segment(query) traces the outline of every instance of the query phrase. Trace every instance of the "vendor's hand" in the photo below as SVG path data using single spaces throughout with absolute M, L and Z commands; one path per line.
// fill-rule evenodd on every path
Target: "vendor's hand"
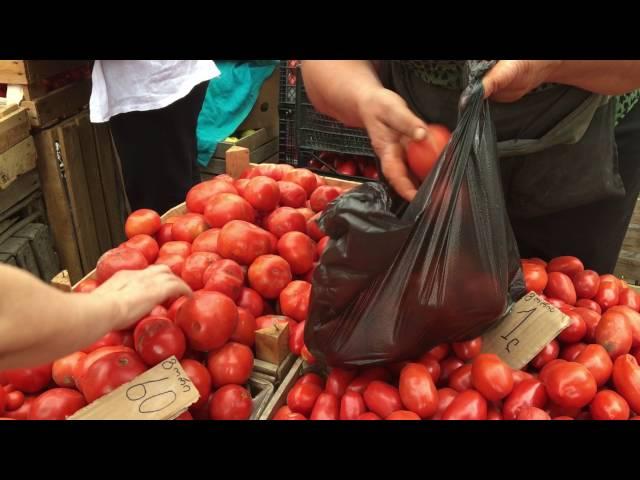
M 428 137 L 428 125 L 411 112 L 406 103 L 399 95 L 390 90 L 381 87 L 368 92 L 364 93 L 358 103 L 359 113 L 370 137 L 373 148 L 380 159 L 383 172 L 388 181 L 400 196 L 409 201 L 415 196 L 417 189 L 407 166 L 405 144 L 411 140 L 419 141 Z
M 156 306 L 163 303 L 169 299 L 192 294 L 191 289 L 184 281 L 172 273 L 169 267 L 165 265 L 152 265 L 143 270 L 129 271 L 119 271 L 91 293 L 91 297 L 103 304 L 112 306 L 114 314 L 112 330 L 121 330 L 129 327 L 149 312 Z
M 485 97 L 498 102 L 513 102 L 518 100 L 528 93 L 542 84 L 547 82 L 549 78 L 561 64 L 561 61 L 533 60 L 501 60 L 483 77 L 483 85 L 485 92 Z

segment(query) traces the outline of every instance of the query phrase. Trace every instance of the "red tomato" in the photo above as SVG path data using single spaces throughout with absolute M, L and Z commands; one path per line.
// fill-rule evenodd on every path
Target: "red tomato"
M 554 272 L 560 272 L 565 274 L 570 278 L 574 278 L 574 276 L 580 272 L 584 271 L 584 266 L 582 262 L 577 258 L 572 256 L 561 256 L 552 259 L 547 265 L 547 270 L 549 273 Z M 590 298 L 589 296 L 584 298 Z
M 236 302 L 241 295 L 244 284 L 244 272 L 241 266 L 233 260 L 223 259 L 210 263 L 204 271 L 202 277 L 204 285 L 204 290 L 209 291 L 215 291 L 226 295 Z
M 346 391 L 341 398 L 339 420 L 358 420 L 360 416 L 366 412 L 366 406 L 363 398 L 360 393 L 353 391 Z
M 590 412 L 593 420 L 628 420 L 630 415 L 630 409 L 628 404 L 624 398 L 617 393 L 611 390 L 602 390 L 596 394 L 590 405 Z
M 186 203 L 187 209 L 191 212 L 202 214 L 209 199 L 219 193 L 226 193 L 237 194 L 238 192 L 230 182 L 215 179 L 215 180 L 206 181 L 198 184 L 191 188 L 187 194 L 186 199 Z
M 595 297 L 598 292 L 600 281 L 599 275 L 594 270 L 585 270 L 574 273 L 573 282 L 576 292 L 577 297 L 581 299 L 591 299 Z
M 530 373 L 520 370 L 512 370 L 512 375 L 514 383 L 514 388 L 520 383 L 525 380 L 534 378 Z
M 303 346 L 301 350 L 300 355 L 307 364 L 312 365 L 316 363 L 316 359 L 315 358 L 308 349 L 306 345 L 303 345 Z
M 189 411 L 185 411 L 180 415 L 173 420 L 182 421 L 195 420 Z
M 214 228 L 220 228 L 234 220 L 240 220 L 248 222 L 254 222 L 256 215 L 255 210 L 248 201 L 238 195 L 230 193 L 219 193 L 210 198 L 206 204 L 204 212 L 204 216 L 208 224 Z
M 555 359 L 546 364 L 540 371 L 537 377 L 540 381 L 544 383 L 549 373 L 560 364 L 566 363 L 566 361 L 562 359 Z
M 550 304 L 554 306 L 559 309 L 565 308 L 570 307 L 568 308 L 572 307 L 568 305 L 563 301 L 555 298 L 545 298 L 544 300 L 548 302 Z
M 76 390 L 65 388 L 54 388 L 43 393 L 34 400 L 29 411 L 28 420 L 64 420 L 75 413 L 87 404 L 82 394 Z
M 192 252 L 205 252 L 218 253 L 217 249 L 218 237 L 221 229 L 216 228 L 214 229 L 209 229 L 205 231 L 200 234 L 193 240 L 192 247 Z
M 144 255 L 138 250 L 127 248 L 115 248 L 104 253 L 97 262 L 96 271 L 96 275 L 98 283 L 103 283 L 120 270 L 141 270 L 147 267 L 148 263 Z
M 209 225 L 203 216 L 194 214 L 189 216 L 183 216 L 174 223 L 172 229 L 172 238 L 177 241 L 185 241 L 191 243 L 200 235 L 204 232 L 209 229 Z
M 534 368 L 538 370 L 542 369 L 546 364 L 558 357 L 560 349 L 559 344 L 556 340 L 552 340 L 551 342 L 544 347 L 542 351 L 537 354 L 531 362 L 530 365 Z
M 438 159 L 444 150 L 451 136 L 450 132 L 445 126 L 434 124 L 429 125 L 429 138 L 418 142 L 409 142 L 407 149 L 407 161 L 412 172 L 422 181 L 427 177 L 435 165 Z
M 512 369 L 506 364 L 495 354 L 479 354 L 473 361 L 471 371 L 471 382 L 476 390 L 484 396 L 487 400 L 495 402 L 504 398 L 510 394 L 513 388 L 514 384 Z
M 196 252 L 187 257 L 182 268 L 182 278 L 194 291 L 202 289 L 204 286 L 204 282 L 203 275 L 208 266 L 214 262 L 217 262 L 220 258 L 218 255 L 210 252 Z
M 157 212 L 147 209 L 139 209 L 130 214 L 125 223 L 125 234 L 129 239 L 138 234 L 144 234 L 152 236 L 161 228 L 161 219 Z
M 446 358 L 450 351 L 450 347 L 448 343 L 443 343 L 438 345 L 427 352 L 430 354 L 440 362 Z
M 619 301 L 618 305 L 622 306 L 626 306 L 639 313 L 640 309 L 640 295 L 630 288 L 628 288 L 619 292 Z
M 208 370 L 202 363 L 189 359 L 184 359 L 180 362 L 183 369 L 198 391 L 200 396 L 200 397 L 196 403 L 192 405 L 192 408 L 199 408 L 207 404 L 211 390 L 211 377 Z
M 568 407 L 581 408 L 589 404 L 594 397 L 597 391 L 597 386 L 595 378 L 585 366 L 576 362 L 564 362 L 549 372 L 544 382 L 546 390 L 551 400 L 558 405 Z
M 560 354 L 560 358 L 566 361 L 572 362 L 575 361 L 578 357 L 584 350 L 588 345 L 584 343 L 575 343 L 573 344 L 567 345 L 563 347 Z
M 387 420 L 421 420 L 421 418 L 415 413 L 411 411 L 405 410 L 400 410 L 393 412 L 388 416 L 384 419 Z
M 335 395 L 326 392 L 322 392 L 318 396 L 310 416 L 310 420 L 338 420 L 339 416 L 339 398 Z
M 450 374 L 448 386 L 459 392 L 467 390 L 471 388 L 471 371 L 472 367 L 471 364 L 465 364 Z
M 502 412 L 505 420 L 515 420 L 523 407 L 532 406 L 542 409 L 547 402 L 547 396 L 544 385 L 538 379 L 533 378 L 526 379 L 516 385 L 510 395 L 504 400 Z
M 326 381 L 325 392 L 329 393 L 339 398 L 346 392 L 348 386 L 355 377 L 357 373 L 355 370 L 346 370 L 337 368 L 333 368 L 327 377 Z
M 163 255 L 158 258 L 155 263 L 169 266 L 174 275 L 181 277 L 185 261 L 185 257 L 179 255 L 173 254 L 169 254 L 167 255 Z
M 456 357 L 448 357 L 439 364 L 441 369 L 440 374 L 439 383 L 444 385 L 448 383 L 450 375 L 459 368 L 465 365 L 463 361 Z
M 297 208 L 296 210 L 303 215 L 303 216 L 307 222 L 316 214 L 309 208 L 303 207 L 301 208 Z M 306 229 L 305 232 L 306 234 Z
M 42 390 L 51 382 L 52 376 L 52 364 L 47 364 L 37 367 L 27 368 L 8 370 L 4 371 L 8 383 L 24 393 L 36 393 Z
M 305 217 L 297 209 L 290 207 L 279 207 L 267 216 L 264 222 L 265 228 L 274 235 L 279 238 L 289 232 L 297 232 L 306 233 L 307 227 Z
M 2 388 L 0 388 L 0 417 L 4 412 L 6 407 L 6 410 L 10 410 L 7 407 L 7 401 L 8 393 Z M 15 392 L 10 392 L 13 393 Z
M 209 413 L 211 420 L 247 420 L 251 416 L 252 408 L 252 399 L 250 393 L 244 388 L 238 385 L 230 384 L 222 387 L 214 392 L 211 399 Z
M 291 411 L 288 406 L 281 406 L 276 412 L 272 420 L 307 420 L 303 415 Z
M 517 416 L 516 420 L 551 420 L 551 417 L 545 411 L 533 406 L 526 406 L 521 408 Z
M 547 262 L 539 258 L 535 257 L 528 259 L 524 259 L 523 261 L 540 265 L 546 268 L 547 264 Z
M 153 237 L 143 234 L 134 236 L 130 239 L 122 244 L 123 247 L 138 250 L 144 255 L 148 263 L 150 264 L 154 263 L 158 255 L 159 249 L 159 245 Z
M 330 237 L 326 236 L 328 237 L 323 237 L 317 244 L 317 254 L 318 258 L 320 258 L 326 249 L 328 244 L 330 240 Z
M 317 222 L 322 213 L 317 213 L 306 222 L 306 232 L 310 238 L 317 242 L 327 235 L 320 229 L 320 228 Z
M 402 404 L 409 410 L 423 419 L 429 418 L 437 411 L 438 403 L 438 393 L 432 378 L 427 368 L 422 363 L 408 363 L 402 370 L 400 374 L 399 385 L 399 392 Z
M 544 267 L 540 265 L 532 263 L 528 263 L 522 262 L 522 269 L 525 281 L 527 291 L 533 291 L 539 294 L 543 292 L 547 285 L 548 279 L 547 273 Z
M 322 392 L 322 388 L 314 383 L 307 382 L 303 383 L 297 382 L 289 392 L 287 396 L 287 404 L 292 411 L 303 415 L 307 417 L 310 415 L 318 397 Z
M 340 174 L 348 176 L 355 176 L 357 172 L 357 166 L 354 160 L 350 158 L 344 158 L 342 159 L 337 159 L 336 164 L 336 171 Z
M 383 420 L 379 416 L 372 412 L 367 412 L 362 414 L 356 419 L 359 420 Z
M 544 293 L 549 297 L 556 298 L 569 305 L 575 305 L 577 298 L 575 288 L 570 277 L 563 273 L 557 271 L 548 272 L 548 281 Z
M 278 181 L 277 184 L 280 191 L 280 204 L 287 207 L 298 208 L 304 207 L 307 200 L 307 192 L 299 185 L 289 181 Z
M 15 420 L 27 420 L 30 412 L 31 406 L 37 397 L 31 396 L 29 397 L 25 397 L 22 405 L 15 410 L 5 412 L 4 417 L 2 418 L 7 418 Z
M 96 289 L 100 284 L 94 279 L 85 279 L 78 283 L 74 289 L 74 293 L 89 293 Z
M 474 390 L 468 390 L 459 393 L 445 410 L 442 415 L 442 420 L 486 420 L 487 416 L 487 403 L 480 393 Z
M 185 258 L 191 254 L 192 245 L 187 242 L 181 241 L 169 241 L 162 245 L 162 247 L 160 248 L 158 256 L 161 257 L 171 255 L 177 255 L 181 256 Z
M 367 378 L 360 376 L 358 376 L 351 382 L 347 388 L 347 391 L 352 391 L 361 394 L 363 394 L 366 388 L 374 379 Z
M 243 287 L 237 302 L 238 307 L 246 308 L 254 317 L 258 317 L 262 315 L 264 307 L 264 303 L 262 298 L 256 291 L 252 289 L 247 287 Z
M 615 277 L 604 275 L 600 277 L 600 282 L 598 292 L 594 298 L 595 301 L 599 304 L 603 311 L 605 311 L 609 308 L 618 304 L 619 300 L 619 282 Z
M 309 383 L 314 384 L 318 386 L 322 389 L 324 389 L 325 382 L 324 379 L 317 374 L 312 372 L 300 376 L 296 383 L 301 384 Z
M 380 417 L 385 418 L 394 411 L 402 409 L 402 403 L 398 389 L 384 382 L 373 380 L 366 388 L 363 395 L 365 403 L 369 410 L 379 415 Z
M 318 184 L 317 176 L 312 172 L 306 169 L 295 169 L 285 173 L 283 180 L 292 182 L 297 184 L 303 188 L 306 192 L 309 197 L 312 194 L 316 188 Z
M 280 190 L 276 181 L 276 180 L 266 176 L 256 176 L 249 180 L 249 181 L 244 189 L 243 196 L 256 210 L 263 211 L 269 211 L 273 210 L 277 207 L 280 200 Z
M 87 355 L 85 352 L 76 352 L 55 361 L 52 366 L 52 377 L 54 381 L 58 386 L 62 387 L 75 388 L 76 386 L 76 382 L 73 373 L 78 363 L 84 361 Z
M 595 335 L 596 342 L 605 348 L 614 361 L 618 356 L 629 353 L 632 345 L 633 337 L 633 333 L 629 322 L 626 316 L 622 313 L 615 311 L 606 311 L 602 316 L 596 328 Z
M 628 322 L 631 329 L 632 335 L 632 347 L 636 347 L 640 346 L 640 314 L 632 308 L 625 305 L 619 305 L 609 308 L 606 313 L 613 311 L 621 313 L 625 316 Z
M 125 352 L 135 354 L 134 349 L 121 345 L 116 346 L 110 346 L 102 347 L 88 354 L 77 362 L 72 372 L 73 377 L 79 390 L 82 391 L 82 385 L 83 379 L 88 369 L 98 360 L 109 354 L 116 353 L 121 353 Z
M 302 275 L 309 271 L 313 266 L 315 258 L 316 247 L 312 239 L 305 234 L 297 231 L 288 232 L 281 236 L 277 243 L 277 250 L 279 255 L 289 263 L 292 273 L 298 275 Z
M 289 265 L 282 257 L 275 255 L 262 255 L 255 260 L 248 269 L 248 277 L 250 286 L 265 298 L 270 299 L 278 298 L 281 292 L 292 280 L 292 275 Z
M 249 265 L 258 257 L 272 252 L 273 248 L 269 234 L 264 230 L 250 223 L 242 221 L 231 221 L 221 229 L 218 239 L 218 251 L 221 256 L 235 261 L 242 265 Z
M 591 310 L 600 315 L 602 312 L 602 310 L 599 304 L 592 300 L 586 299 L 578 299 L 575 306 L 580 307 Z
M 81 351 L 87 354 L 90 353 L 100 348 L 107 346 L 115 346 L 123 344 L 124 336 L 122 332 L 118 331 L 113 331 L 106 334 L 98 340 Z
M 147 370 L 146 366 L 135 352 L 118 352 L 111 353 L 95 361 L 87 370 L 81 380 L 82 391 L 88 403 L 91 403 L 97 399 L 111 392 L 120 386 L 130 381 Z
M 563 310 L 563 313 L 571 318 L 571 323 L 558 335 L 557 339 L 564 343 L 575 343 L 581 341 L 587 333 L 587 326 L 582 316 L 578 312 L 567 310 Z
M 6 412 L 18 410 L 24 403 L 25 399 L 24 395 L 21 391 L 17 390 L 12 392 L 6 393 L 5 408 Z M 5 390 L 0 389 L 3 393 Z M 3 410 L 0 408 L 0 412 Z M 2 394 L 0 392 L 0 397 Z
M 142 320 L 136 327 L 134 333 L 134 341 L 135 349 L 145 363 L 151 367 L 174 355 L 179 360 L 184 356 L 186 345 L 186 340 L 184 334 L 181 329 L 177 326 L 168 318 L 149 316 Z
M 280 308 L 283 314 L 290 317 L 299 322 L 306 320 L 308 313 L 312 288 L 310 283 L 296 280 L 290 283 L 280 292 L 279 299 Z
M 601 319 L 601 315 L 595 311 L 587 308 L 578 307 L 573 310 L 577 313 L 582 317 L 585 322 L 587 329 L 584 338 L 585 342 L 595 342 L 595 333 L 597 326 Z
M 640 368 L 635 357 L 628 355 L 621 355 L 615 360 L 613 370 L 613 383 L 617 392 L 627 401 L 632 411 L 636 413 L 640 412 Z
M 241 385 L 246 383 L 251 374 L 254 359 L 252 350 L 248 346 L 235 342 L 230 342 L 217 350 L 209 352 L 207 364 L 211 376 L 213 387 L 219 387 L 224 385 L 233 384 Z
M 312 193 L 309 199 L 310 207 L 313 211 L 318 212 L 324 211 L 331 202 L 341 194 L 341 189 L 337 187 L 331 186 L 320 186 Z
M 481 351 L 482 347 L 482 337 L 478 337 L 469 341 L 461 342 L 456 342 L 452 343 L 453 350 L 458 358 L 463 361 L 467 361 L 472 359 L 478 355 Z
M 238 306 L 238 320 L 236 328 L 230 339 L 231 341 L 246 345 L 249 347 L 253 346 L 255 342 L 256 320 L 254 316 L 246 309 Z
M 157 243 L 160 248 L 165 244 L 173 240 L 172 232 L 173 224 L 171 223 L 164 223 L 160 228 L 156 234 L 155 239 Z
M 441 420 L 444 412 L 458 394 L 458 392 L 450 388 L 443 388 L 438 390 L 438 406 L 435 414 L 430 418 L 433 420 Z
M 284 324 L 288 324 L 290 333 L 298 324 L 292 319 L 286 316 L 282 315 L 264 315 L 257 318 L 256 321 L 256 329 L 260 330 L 271 327 L 275 325 L 279 326 L 280 328 L 284 328 Z
M 182 296 L 175 300 L 171 305 L 167 312 L 167 318 L 168 318 L 175 322 L 176 316 L 178 309 L 190 298 L 186 296 Z
M 426 351 L 418 361 L 418 363 L 423 364 L 427 369 L 434 383 L 437 384 L 440 376 L 440 365 L 437 359 L 430 353 Z
M 201 351 L 208 351 L 222 347 L 229 339 L 235 330 L 238 322 L 238 309 L 229 297 L 217 292 L 202 291 L 185 301 L 177 312 L 176 323 L 184 332 L 192 348 Z

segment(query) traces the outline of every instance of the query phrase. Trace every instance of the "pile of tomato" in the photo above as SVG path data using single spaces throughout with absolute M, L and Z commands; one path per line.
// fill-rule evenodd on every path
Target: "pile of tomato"
M 318 154 L 318 159 L 312 159 L 309 163 L 309 167 L 323 172 L 335 172 L 347 176 L 358 176 L 378 180 L 379 174 L 374 159 L 371 157 L 347 154 L 342 154 L 323 151 Z
M 303 374 L 287 394 L 287 404 L 274 413 L 275 420 L 378 420 L 382 419 L 407 420 L 431 419 L 454 420 L 617 420 L 640 420 L 640 296 L 623 281 L 611 275 L 601 275 L 586 269 L 578 258 L 566 256 L 552 259 L 549 263 L 536 259 L 522 260 L 527 289 L 535 292 L 569 316 L 572 322 L 522 370 L 513 370 L 496 355 L 482 352 L 482 338 L 456 343 L 439 345 L 413 361 L 382 367 L 370 367 L 357 370 L 332 369 L 326 379 L 314 372 Z
M 156 307 L 129 330 L 110 332 L 91 346 L 44 366 L 0 372 L 0 417 L 16 419 L 64 419 L 174 354 L 198 390 L 201 398 L 180 419 L 248 419 L 252 409 L 252 397 L 245 386 L 253 369 L 255 331 L 275 324 L 290 327 L 290 350 L 313 364 L 314 359 L 303 344 L 303 333 L 311 292 L 311 275 L 328 240 L 315 221 L 328 204 L 343 192 L 340 188 L 326 185 L 323 178 L 306 169 L 296 169 L 288 165 L 264 164 L 246 171 L 237 181 L 225 174 L 194 186 L 186 196 L 187 213 L 169 218 L 163 223 L 157 212 L 145 209 L 133 212 L 126 221 L 125 230 L 128 241 L 105 253 L 98 261 L 94 278 L 80 283 L 74 291 L 87 294 L 120 270 L 140 270 L 152 264 L 166 264 L 192 288 L 194 296 L 177 298 Z

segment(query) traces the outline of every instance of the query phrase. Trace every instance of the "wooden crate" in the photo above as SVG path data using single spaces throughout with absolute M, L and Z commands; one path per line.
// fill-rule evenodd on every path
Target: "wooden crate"
M 35 84 L 42 80 L 49 78 L 55 75 L 89 63 L 87 60 L 0 60 L 0 83 L 9 84 L 30 85 Z
M 280 78 L 279 67 L 276 67 L 273 73 L 263 84 L 255 104 L 250 113 L 237 130 L 241 131 L 251 129 L 266 129 L 269 135 L 274 138 L 278 138 L 279 132 L 279 115 L 278 111 L 279 101 Z
M 123 189 L 119 182 L 116 159 L 107 125 L 90 125 L 88 113 L 83 111 L 53 127 L 36 133 L 35 140 L 39 158 L 38 168 L 54 242 L 63 266 L 67 269 L 72 280 L 77 281 L 86 273 L 92 270 L 101 254 L 124 240 L 122 203 Z
M 30 122 L 27 110 L 16 105 L 4 105 L 0 107 L 0 154 L 5 152 L 12 147 L 29 137 L 30 129 Z

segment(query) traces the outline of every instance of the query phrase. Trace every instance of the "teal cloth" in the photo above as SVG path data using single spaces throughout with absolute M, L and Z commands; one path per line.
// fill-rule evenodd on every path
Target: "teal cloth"
M 197 127 L 198 164 L 207 166 L 218 144 L 233 133 L 247 117 L 254 106 L 264 82 L 273 72 L 279 60 L 229 61 L 219 61 L 214 61 L 222 74 L 210 81 L 202 109 L 199 115 Z

